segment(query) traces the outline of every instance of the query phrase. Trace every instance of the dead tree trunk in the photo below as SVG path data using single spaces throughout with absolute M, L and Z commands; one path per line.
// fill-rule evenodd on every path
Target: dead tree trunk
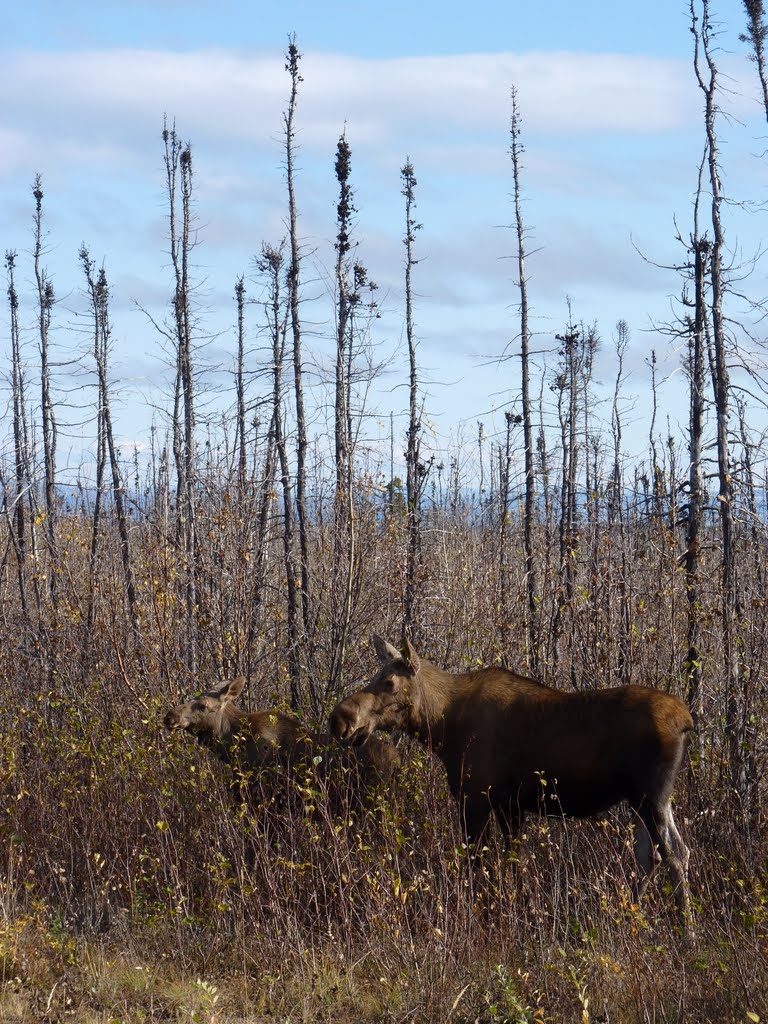
M 282 387 L 287 319 L 287 312 L 282 293 L 284 266 L 283 249 L 264 244 L 256 266 L 266 282 L 267 296 L 264 307 L 270 344 L 271 385 L 269 426 L 267 432 L 262 476 L 259 487 L 255 537 L 253 541 L 254 563 L 250 593 L 251 612 L 246 645 L 246 675 L 250 675 L 252 663 L 257 660 L 257 651 L 263 631 L 262 612 L 266 587 L 271 520 L 275 497 L 278 441 L 286 467 L 288 459 L 283 436 L 282 406 L 283 396 Z M 295 584 L 297 569 L 294 563 L 294 518 L 293 500 L 289 478 L 282 481 L 284 502 L 283 532 L 284 556 L 288 598 L 287 619 L 289 631 L 289 661 L 298 657 L 298 594 Z M 291 696 L 298 705 L 298 691 Z M 291 679 L 296 669 L 292 661 Z
M 37 305 L 41 377 L 41 413 L 43 446 L 45 511 L 44 530 L 49 556 L 48 587 L 53 619 L 53 646 L 49 645 L 50 669 L 55 670 L 55 637 L 57 629 L 58 600 L 59 558 L 57 543 L 56 458 L 57 432 L 52 391 L 49 337 L 52 310 L 55 300 L 53 285 L 42 266 L 43 244 L 42 204 L 43 197 L 42 179 L 37 175 L 33 187 L 33 196 L 35 200 L 34 235 L 34 269 L 37 292 Z
M 768 80 L 766 76 L 765 51 L 765 41 L 768 34 L 768 27 L 765 20 L 765 10 L 763 0 L 743 0 L 743 4 L 747 17 L 747 31 L 740 36 L 741 41 L 749 43 L 751 50 L 751 56 L 756 65 L 761 89 L 765 115 L 768 121 Z
M 235 284 L 235 293 L 237 308 L 237 359 L 235 385 L 236 386 L 237 430 L 235 446 L 238 463 L 237 477 L 239 498 L 241 502 L 245 500 L 247 473 L 245 380 L 244 364 L 245 354 L 245 333 L 244 318 L 245 288 L 242 275 Z
M 702 670 L 701 649 L 700 536 L 703 520 L 702 453 L 703 449 L 706 330 L 707 315 L 706 302 L 706 282 L 709 271 L 710 242 L 707 237 L 690 240 L 694 261 L 694 318 L 688 318 L 688 367 L 690 384 L 689 469 L 685 548 L 685 569 L 687 605 L 687 651 L 684 664 L 687 698 L 694 722 L 697 728 L 701 717 L 701 690 Z
M 173 322 L 176 357 L 176 378 L 174 399 L 173 444 L 177 473 L 177 532 L 185 556 L 186 646 L 186 666 L 191 679 L 197 674 L 197 571 L 198 555 L 196 513 L 197 478 L 195 440 L 195 396 L 193 360 L 191 290 L 189 262 L 192 244 L 192 205 L 193 183 L 191 146 L 181 142 L 174 127 L 170 130 L 165 126 L 163 132 L 166 183 L 169 205 L 169 236 L 171 261 L 174 273 Z M 177 191 L 180 191 L 181 224 L 178 223 Z
M 698 85 L 703 95 L 707 176 L 711 199 L 710 209 L 712 237 L 709 265 L 709 280 L 711 292 L 711 331 L 712 341 L 711 370 L 716 418 L 716 436 L 719 484 L 718 505 L 720 516 L 722 553 L 721 572 L 722 603 L 721 618 L 723 665 L 725 680 L 726 727 L 731 787 L 746 813 L 749 796 L 745 767 L 747 710 L 744 705 L 744 686 L 738 629 L 741 612 L 736 566 L 733 504 L 734 494 L 729 441 L 730 385 L 724 312 L 724 276 L 723 263 L 724 233 L 721 210 L 724 199 L 720 177 L 717 128 L 717 70 L 712 51 L 712 28 L 708 0 L 700 0 L 701 18 L 697 13 L 697 0 L 691 0 L 691 26 L 694 37 L 694 69 Z
M 11 355 L 12 364 L 11 373 L 12 393 L 15 484 L 12 512 L 9 516 L 9 524 L 17 562 L 17 575 L 22 613 L 26 622 L 31 623 L 28 603 L 27 552 L 28 546 L 34 564 L 37 557 L 37 543 L 34 516 L 34 496 L 32 492 L 32 475 L 30 465 L 30 451 L 27 420 L 25 379 L 21 353 L 18 313 L 19 302 L 15 284 L 15 267 L 16 253 L 8 251 L 5 258 L 8 283 L 8 295 L 10 315 Z M 41 599 L 37 576 L 33 573 L 33 588 L 38 619 L 41 611 Z
M 499 464 L 499 553 L 499 572 L 500 616 L 499 629 L 502 663 L 507 664 L 508 653 L 511 639 L 511 628 L 513 612 L 509 593 L 510 565 L 509 539 L 510 513 L 511 465 L 512 426 L 516 418 L 508 409 L 505 413 L 505 438 L 503 447 L 499 446 L 498 454 Z
M 560 425 L 562 454 L 560 489 L 559 560 L 559 580 L 552 627 L 552 657 L 553 669 L 556 674 L 559 664 L 559 643 L 564 631 L 564 618 L 567 610 L 573 623 L 573 601 L 575 586 L 577 553 L 579 542 L 577 527 L 578 510 L 577 491 L 578 466 L 580 447 L 578 441 L 578 400 L 580 392 L 581 352 L 581 332 L 570 322 L 565 334 L 555 336 L 561 345 L 560 353 L 561 363 L 555 381 L 558 400 L 558 417 Z M 572 644 L 568 644 L 570 652 L 569 670 L 572 686 L 578 686 Z
M 140 656 L 138 607 L 129 528 L 129 519 L 125 498 L 125 492 L 114 433 L 109 388 L 108 361 L 111 332 L 109 313 L 109 289 L 104 267 L 95 275 L 95 269 L 87 250 L 82 248 L 80 255 L 86 277 L 94 320 L 94 357 L 97 371 L 99 431 L 101 450 L 105 448 L 109 459 L 112 487 L 112 497 L 120 542 L 120 551 L 126 599 L 128 608 L 134 645 Z M 92 556 L 95 560 L 98 535 L 97 523 L 94 515 Z M 103 453 L 101 459 L 102 465 L 97 480 L 97 493 L 103 489 Z M 89 622 L 93 621 L 90 613 Z
M 618 541 L 620 548 L 618 574 L 618 586 L 619 604 L 616 676 L 620 685 L 631 682 L 631 648 L 630 605 L 628 586 L 630 572 L 627 558 L 622 461 L 622 421 L 619 403 L 624 371 L 624 360 L 629 341 L 629 333 L 627 323 L 621 319 L 616 326 L 616 352 L 618 365 L 612 405 L 613 458 L 607 507 L 609 529 L 613 532 L 618 532 Z
M 330 666 L 326 691 L 330 695 L 336 692 L 340 675 L 343 669 L 350 624 L 355 553 L 355 530 L 352 488 L 352 454 L 351 387 L 353 344 L 352 330 L 354 306 L 356 298 L 355 283 L 351 278 L 350 253 L 354 247 L 351 235 L 355 209 L 350 181 L 351 163 L 351 149 L 343 134 L 337 144 L 335 172 L 339 187 L 339 196 L 337 204 L 336 261 L 336 338 L 334 412 L 335 487 L 334 506 L 333 558 L 331 596 L 333 606 Z
M 416 180 L 413 165 L 407 160 L 401 169 L 402 193 L 405 199 L 406 231 L 404 242 L 406 252 L 405 267 L 405 322 L 409 361 L 409 419 L 407 431 L 406 464 L 406 497 L 408 541 L 403 617 L 403 631 L 418 643 L 417 629 L 418 621 L 417 596 L 420 584 L 422 537 L 421 503 L 427 476 L 421 457 L 421 421 L 419 405 L 418 376 L 413 310 L 412 272 L 418 261 L 414 258 L 413 249 L 416 233 L 422 227 L 414 218 Z
M 282 252 L 269 246 L 264 246 L 258 268 L 267 276 L 268 296 L 266 306 L 268 330 L 272 348 L 272 386 L 270 435 L 274 438 L 274 447 L 280 467 L 283 508 L 283 528 L 282 535 L 287 597 L 286 616 L 291 707 L 296 711 L 301 705 L 301 607 L 298 583 L 300 578 L 295 549 L 295 511 L 289 453 L 285 433 L 283 411 L 283 371 L 290 301 L 286 312 L 282 297 L 281 280 L 283 261 Z M 265 538 L 271 502 L 267 478 L 260 513 L 260 535 Z M 263 589 L 263 562 L 257 565 L 257 582 L 256 596 L 260 604 Z M 268 461 L 265 470 L 267 477 L 273 472 L 268 449 Z M 260 557 L 266 557 L 262 546 Z M 254 608 L 254 622 L 258 618 Z
M 87 253 L 83 247 L 80 254 L 87 280 L 94 318 L 94 357 L 97 368 L 96 467 L 94 504 L 93 508 L 89 557 L 89 579 L 87 611 L 84 626 L 84 634 L 81 645 L 82 659 L 82 676 L 84 681 L 88 678 L 92 661 L 94 624 L 96 609 L 97 576 L 99 543 L 102 526 L 102 511 L 106 458 L 105 421 L 101 375 L 98 370 L 107 341 L 104 335 L 104 304 L 106 297 L 97 293 L 97 286 L 93 276 L 93 268 Z
M 300 556 L 301 606 L 302 621 L 298 624 L 302 637 L 302 645 L 309 664 L 310 677 L 314 678 L 313 666 L 314 658 L 312 592 L 309 547 L 309 512 L 307 506 L 307 460 L 308 446 L 303 385 L 302 338 L 300 311 L 300 276 L 301 258 L 298 231 L 298 217 L 295 190 L 294 152 L 295 132 L 294 122 L 299 85 L 302 80 L 299 70 L 301 56 L 294 39 L 290 39 L 285 66 L 290 75 L 291 87 L 288 109 L 284 119 L 287 190 L 288 188 L 290 261 L 288 272 L 288 296 L 293 347 L 294 393 L 296 416 L 296 508 L 298 527 Z M 294 668 L 299 674 L 293 682 L 298 692 L 301 686 L 301 658 L 294 661 Z
M 534 552 L 535 491 L 536 487 L 532 414 L 530 390 L 530 337 L 527 283 L 525 264 L 526 253 L 525 240 L 526 235 L 522 212 L 521 179 L 521 157 L 524 150 L 521 140 L 521 123 L 516 90 L 512 88 L 511 144 L 517 253 L 517 279 L 520 301 L 521 391 L 525 470 L 525 487 L 523 532 L 525 567 L 527 664 L 533 675 L 539 676 L 539 642 L 537 576 Z

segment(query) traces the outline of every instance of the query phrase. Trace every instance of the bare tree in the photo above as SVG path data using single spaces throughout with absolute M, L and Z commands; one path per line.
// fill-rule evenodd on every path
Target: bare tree
M 344 133 L 337 143 L 335 173 L 339 188 L 337 207 L 336 254 L 336 339 L 334 409 L 335 474 L 333 558 L 331 598 L 334 603 L 331 654 L 327 693 L 334 693 L 343 667 L 350 624 L 355 553 L 355 527 L 353 503 L 352 412 L 353 316 L 358 296 L 353 275 L 350 254 L 354 247 L 352 239 L 353 219 L 355 211 L 353 190 L 350 181 L 352 152 Z
M 8 251 L 5 257 L 8 285 L 7 290 L 10 314 L 11 360 L 11 383 L 12 389 L 15 486 L 12 496 L 12 513 L 9 518 L 9 527 L 17 562 L 17 573 L 21 608 L 25 619 L 29 622 L 29 611 L 27 599 L 27 546 L 34 562 L 37 558 L 37 535 L 35 523 L 35 502 L 30 461 L 30 447 L 27 414 L 26 383 L 22 358 L 18 315 L 19 301 L 15 283 L 16 252 Z M 41 596 L 36 572 L 32 578 L 38 617 L 41 610 Z M 4 499 L 8 510 L 8 494 Z
M 561 344 L 560 355 L 560 366 L 553 385 L 556 391 L 562 455 L 560 478 L 559 537 L 559 577 L 558 592 L 552 628 L 552 646 L 553 668 L 556 672 L 559 662 L 559 641 L 562 634 L 564 613 L 572 598 L 574 577 L 576 512 L 576 476 L 578 461 L 578 450 L 576 441 L 577 375 L 579 334 L 573 326 L 565 334 L 555 336 Z
M 176 364 L 173 419 L 173 449 L 177 474 L 177 534 L 185 555 L 187 625 L 187 645 L 186 658 L 188 674 L 193 678 L 197 670 L 197 539 L 196 506 L 195 386 L 193 362 L 193 320 L 191 304 L 190 257 L 193 242 L 192 231 L 193 168 L 191 146 L 181 141 L 174 126 L 170 128 L 165 124 L 162 132 L 167 195 L 169 207 L 169 245 L 175 285 L 173 300 L 173 332 Z
M 619 623 L 618 656 L 616 673 L 621 684 L 629 683 L 631 679 L 629 596 L 627 590 L 629 568 L 627 555 L 624 504 L 624 486 L 622 464 L 622 420 L 619 402 L 624 373 L 624 361 L 629 342 L 629 329 L 626 321 L 621 320 L 616 324 L 615 346 L 618 363 L 612 404 L 611 422 L 613 439 L 613 461 L 609 483 L 607 507 L 608 523 L 610 529 L 619 533 L 620 544 L 618 589 L 619 601 Z
M 527 280 L 525 264 L 526 254 L 526 232 L 522 212 L 521 159 L 524 149 L 521 139 L 521 117 L 517 100 L 517 91 L 513 86 L 511 94 L 512 111 L 510 132 L 511 144 L 510 149 L 513 173 L 513 195 L 517 249 L 517 282 L 519 291 L 521 378 L 521 396 L 525 469 L 525 488 L 523 530 L 525 565 L 527 663 L 534 675 L 538 674 L 539 647 L 537 579 L 534 551 L 535 490 L 536 486 L 532 411 L 530 389 L 530 336 Z
M 35 203 L 33 256 L 37 296 L 37 323 L 39 335 L 41 386 L 41 409 L 44 473 L 45 518 L 44 531 L 49 553 L 50 565 L 48 575 L 50 599 L 55 620 L 57 614 L 59 565 L 56 524 L 57 513 L 56 486 L 56 461 L 57 431 L 52 390 L 49 334 L 52 310 L 55 300 L 53 285 L 42 265 L 44 241 L 42 206 L 43 197 L 42 178 L 37 174 L 32 189 Z
M 733 503 L 734 494 L 729 435 L 729 424 L 731 391 L 724 309 L 725 276 L 723 267 L 725 239 L 722 217 L 724 198 L 720 174 L 717 126 L 718 114 L 718 71 L 714 58 L 714 33 L 708 0 L 690 0 L 691 27 L 694 38 L 694 69 L 697 82 L 704 99 L 705 152 L 708 188 L 711 196 L 710 209 L 712 236 L 708 265 L 709 273 L 711 331 L 710 370 L 713 384 L 719 488 L 718 501 L 722 542 L 721 582 L 722 592 L 721 620 L 726 702 L 726 721 L 731 779 L 734 792 L 744 804 L 748 798 L 745 765 L 745 734 L 747 710 L 744 705 L 743 692 L 744 683 L 737 623 L 741 617 L 736 558 Z
M 313 629 L 312 593 L 309 547 L 309 514 L 307 504 L 307 460 L 308 446 L 303 384 L 302 331 L 300 312 L 300 285 L 301 257 L 298 230 L 298 216 L 295 189 L 294 155 L 295 151 L 295 116 L 299 85 L 303 80 L 299 71 L 301 56 L 294 37 L 290 37 L 285 67 L 290 76 L 291 88 L 287 112 L 284 116 L 286 175 L 288 199 L 290 261 L 288 271 L 288 297 L 293 348 L 294 392 L 296 415 L 296 499 L 300 553 L 302 627 L 303 645 L 310 664 L 310 673 L 312 677 L 313 647 L 311 634 Z M 299 659 L 294 668 L 301 673 L 301 664 Z M 300 679 L 296 678 L 296 686 L 300 687 Z
M 705 237 L 693 237 L 690 246 L 694 261 L 694 317 L 688 317 L 688 371 L 690 386 L 689 454 L 690 460 L 686 516 L 685 555 L 686 591 L 688 610 L 687 650 L 684 666 L 687 688 L 687 699 L 695 724 L 699 722 L 702 709 L 701 596 L 701 561 L 700 538 L 703 526 L 703 493 L 702 460 L 704 423 L 706 334 L 707 314 L 706 298 L 707 290 L 706 283 L 709 271 L 710 241 Z
M 740 35 L 741 41 L 749 43 L 751 50 L 751 57 L 756 65 L 761 88 L 765 115 L 768 120 L 768 80 L 766 76 L 765 53 L 765 41 L 768 34 L 763 0 L 742 0 L 747 17 L 747 29 L 745 33 Z
M 412 271 L 417 264 L 413 251 L 416 233 L 422 226 L 414 217 L 416 180 L 414 169 L 409 159 L 401 168 L 402 194 L 405 199 L 405 316 L 406 336 L 409 360 L 409 419 L 407 431 L 406 464 L 406 492 L 408 535 L 408 547 L 403 617 L 403 627 L 407 634 L 417 641 L 417 599 L 422 543 L 421 510 L 422 498 L 427 479 L 427 469 L 421 459 L 421 434 L 422 428 L 419 401 L 419 389 L 413 309 Z
M 108 367 L 111 337 L 111 327 L 109 313 L 109 289 L 105 269 L 101 267 L 98 272 L 84 245 L 79 254 L 86 279 L 93 319 L 94 343 L 94 357 L 97 373 L 97 458 L 96 503 L 94 511 L 91 547 L 91 582 L 87 620 L 87 630 L 89 637 L 93 629 L 95 577 L 99 535 L 99 513 L 104 482 L 105 461 L 108 453 L 115 516 L 120 540 L 120 550 L 125 590 L 134 645 L 140 655 L 138 605 L 132 557 L 128 514 L 125 498 L 125 491 L 114 432 L 110 398 Z
M 244 321 L 245 287 L 242 275 L 235 284 L 235 293 L 237 312 L 237 356 L 235 380 L 237 425 L 236 448 L 238 464 L 237 476 L 240 499 L 244 500 L 246 487 L 247 473 L 246 416 L 244 359 L 245 355 L 245 325 Z
M 265 480 L 260 510 L 252 629 L 258 621 L 257 613 L 263 597 L 267 526 L 271 504 L 271 492 L 270 481 L 274 473 L 274 454 L 279 461 L 283 502 L 283 554 L 285 570 L 287 601 L 288 658 L 291 706 L 297 710 L 302 702 L 300 637 L 301 607 L 297 584 L 299 577 L 295 547 L 295 517 L 291 470 L 283 413 L 283 372 L 290 305 L 283 301 L 282 282 L 284 259 L 282 249 L 264 245 L 258 267 L 267 282 L 267 299 L 265 303 L 267 326 L 272 352 L 272 378 L 271 419 L 265 467 Z
M 510 644 L 512 619 L 512 603 L 509 592 L 510 588 L 511 568 L 510 550 L 511 546 L 510 499 L 512 450 L 512 428 L 517 418 L 508 409 L 505 413 L 505 428 L 504 445 L 499 447 L 498 453 L 499 465 L 499 541 L 498 548 L 499 570 L 500 642 L 503 663 L 506 663 L 506 654 Z

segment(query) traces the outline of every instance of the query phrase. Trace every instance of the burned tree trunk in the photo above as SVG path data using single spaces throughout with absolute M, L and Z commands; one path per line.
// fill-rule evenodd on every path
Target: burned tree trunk
M 332 619 L 330 667 L 326 692 L 335 695 L 343 668 L 350 624 L 355 553 L 355 530 L 353 496 L 352 460 L 351 387 L 353 349 L 352 325 L 356 297 L 355 282 L 351 279 L 350 254 L 353 248 L 351 233 L 355 209 L 350 181 L 351 163 L 351 149 L 344 134 L 337 142 L 335 173 L 340 188 L 337 205 L 336 258 L 336 336 L 334 410 L 334 447 L 335 479 L 332 584 L 331 589 Z
M 402 190 L 406 205 L 405 264 L 405 302 L 406 336 L 409 360 L 409 419 L 407 431 L 406 464 L 406 492 L 408 539 L 403 624 L 405 634 L 417 642 L 417 595 L 419 591 L 422 542 L 421 504 L 426 480 L 426 470 L 421 459 L 421 420 L 419 406 L 418 373 L 413 314 L 412 270 L 418 261 L 414 258 L 413 247 L 416 232 L 422 227 L 414 218 L 416 180 L 413 165 L 407 160 L 401 170 Z
M 42 204 L 43 197 L 42 181 L 39 175 L 35 178 L 33 193 L 35 204 L 34 233 L 34 269 L 37 293 L 37 306 L 41 376 L 41 411 L 44 471 L 44 534 L 47 543 L 49 558 L 48 587 L 54 623 L 53 630 L 55 638 L 58 606 L 59 556 L 57 542 L 56 458 L 57 432 L 52 391 L 49 334 L 52 310 L 55 300 L 53 285 L 42 266 L 43 246 Z M 51 669 L 55 660 L 55 652 L 51 649 Z
M 104 267 L 97 273 L 86 249 L 82 248 L 80 253 L 92 308 L 94 329 L 94 358 L 97 370 L 98 404 L 98 435 L 99 461 L 97 481 L 97 500 L 102 490 L 105 454 L 108 453 L 112 487 L 112 497 L 120 542 L 120 550 L 125 592 L 134 644 L 138 652 L 139 628 L 138 605 L 131 549 L 128 512 L 113 425 L 109 388 L 108 365 L 111 331 L 109 315 L 109 288 Z M 98 537 L 98 521 L 94 513 L 93 535 L 91 552 L 92 562 L 96 559 Z M 93 604 L 91 600 L 88 618 L 89 630 L 93 622 Z
M 192 244 L 192 199 L 193 183 L 191 146 L 181 142 L 174 127 L 170 130 L 165 126 L 163 132 L 166 184 L 169 207 L 169 236 L 171 261 L 174 273 L 175 288 L 172 303 L 176 366 L 173 424 L 173 447 L 177 473 L 177 536 L 185 556 L 185 591 L 187 636 L 186 661 L 190 679 L 197 673 L 197 581 L 198 555 L 196 511 L 197 472 L 195 442 L 195 387 L 193 365 L 191 290 L 189 261 Z M 178 223 L 178 190 L 181 194 L 181 224 Z
M 709 270 L 710 241 L 706 237 L 693 239 L 691 244 L 694 260 L 694 317 L 688 321 L 688 365 L 690 384 L 690 415 L 689 438 L 690 464 L 688 484 L 688 502 L 686 520 L 685 555 L 686 594 L 688 609 L 687 641 L 688 645 L 684 666 L 688 702 L 694 722 L 698 726 L 701 714 L 701 687 L 702 669 L 701 650 L 700 535 L 703 523 L 702 453 L 703 446 L 706 331 L 707 314 L 706 305 L 706 281 Z
M 292 79 L 288 110 L 284 117 L 286 168 L 288 199 L 290 261 L 288 271 L 288 297 L 293 348 L 294 390 L 296 417 L 296 493 L 295 497 L 298 526 L 300 557 L 300 578 L 301 622 L 296 625 L 301 632 L 303 649 L 310 664 L 310 674 L 312 678 L 313 646 L 312 635 L 313 627 L 312 592 L 309 547 L 309 513 L 307 505 L 307 460 L 308 446 L 304 397 L 302 353 L 302 336 L 300 310 L 300 276 L 301 258 L 298 231 L 298 217 L 295 190 L 294 151 L 295 130 L 294 123 L 299 84 L 302 80 L 299 70 L 301 55 L 292 37 L 289 44 L 285 67 Z M 294 671 L 299 673 L 293 684 L 298 691 L 301 685 L 301 658 L 294 661 Z
M 749 800 L 749 787 L 746 775 L 746 721 L 748 713 L 744 698 L 745 679 L 742 668 L 738 625 L 741 615 L 736 556 L 733 503 L 734 491 L 730 452 L 729 427 L 731 389 L 727 353 L 726 327 L 723 307 L 725 285 L 723 264 L 724 234 L 721 213 L 724 198 L 720 176 L 717 128 L 717 70 L 712 51 L 712 27 L 708 0 L 701 0 L 701 19 L 697 14 L 697 0 L 691 0 L 691 26 L 694 37 L 694 69 L 698 85 L 703 95 L 707 177 L 711 197 L 710 210 L 712 237 L 709 265 L 711 332 L 710 368 L 716 418 L 716 441 L 719 485 L 718 504 L 720 519 L 722 552 L 721 571 L 721 626 L 729 766 L 732 791 L 746 811 Z
M 526 253 L 525 241 L 526 233 L 522 213 L 521 176 L 521 157 L 524 150 L 521 140 L 521 120 L 517 102 L 517 92 L 512 88 L 511 145 L 517 254 L 517 270 L 520 305 L 521 396 L 525 469 L 525 486 L 523 530 L 525 566 L 527 663 L 534 676 L 539 673 L 539 643 L 537 577 L 534 555 L 535 473 L 533 430 L 530 388 L 530 335 L 527 281 L 525 265 Z
M 25 375 L 22 361 L 18 315 L 19 302 L 15 284 L 15 269 L 16 253 L 8 251 L 5 258 L 8 280 L 8 295 L 10 314 L 11 355 L 12 365 L 11 372 L 15 485 L 12 497 L 12 511 L 9 515 L 9 527 L 17 562 L 17 575 L 21 608 L 25 621 L 30 624 L 30 611 L 28 603 L 27 553 L 29 549 L 33 564 L 37 561 L 37 540 L 35 523 L 29 438 L 27 421 Z M 37 575 L 33 573 L 33 587 L 38 617 L 41 611 L 41 599 Z M 4 502 L 8 510 L 8 494 Z
M 237 359 L 235 383 L 236 391 L 236 405 L 237 429 L 235 446 L 237 458 L 237 482 L 239 497 L 242 502 L 245 498 L 247 475 L 246 416 L 244 360 L 245 356 L 245 326 L 244 321 L 245 287 L 241 276 L 235 284 L 235 293 L 237 308 Z

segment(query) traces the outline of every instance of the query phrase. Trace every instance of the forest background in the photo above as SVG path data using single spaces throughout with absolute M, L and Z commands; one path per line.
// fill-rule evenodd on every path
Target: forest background
M 33 176 L 28 201 L 31 234 L 5 255 L 7 404 L 2 462 L 2 826 L 1 1020 L 758 1020 L 768 1015 L 766 861 L 765 392 L 761 245 L 747 250 L 738 226 L 765 217 L 760 195 L 732 194 L 729 155 L 742 144 L 760 177 L 760 139 L 731 114 L 746 101 L 733 82 L 749 82 L 749 103 L 768 120 L 762 3 L 738 5 L 739 55 L 724 54 L 716 5 L 693 0 L 688 11 L 689 72 L 697 108 L 688 202 L 669 223 L 666 266 L 647 251 L 633 253 L 639 267 L 664 275 L 672 301 L 653 324 L 647 352 L 609 302 L 588 320 L 566 294 L 559 326 L 542 330 L 532 267 L 545 267 L 558 239 L 544 245 L 526 220 L 535 180 L 526 163 L 526 98 L 511 79 L 505 87 L 507 191 L 504 344 L 482 355 L 485 395 L 475 414 L 468 382 L 438 388 L 435 371 L 456 355 L 433 335 L 431 368 L 422 365 L 426 297 L 418 280 L 431 256 L 421 212 L 419 170 L 402 154 L 389 241 L 403 276 L 397 292 L 379 287 L 362 238 L 351 129 L 338 132 L 327 174 L 334 187 L 335 237 L 323 251 L 302 233 L 302 104 L 313 88 L 293 36 L 282 60 L 283 112 L 268 130 L 280 152 L 283 205 L 248 264 L 232 276 L 229 312 L 215 312 L 197 153 L 170 116 L 162 124 L 158 160 L 164 227 L 156 302 L 137 302 L 134 311 L 162 355 L 142 401 L 114 363 L 136 343 L 116 330 L 110 267 L 82 243 L 73 259 L 80 281 L 62 294 L 49 260 L 57 250 L 44 177 Z M 259 808 L 233 815 L 223 772 L 203 752 L 163 735 L 162 715 L 179 697 L 243 673 L 249 707 L 287 708 L 319 727 L 337 698 L 372 668 L 371 634 L 397 639 L 406 631 L 422 655 L 453 669 L 501 662 L 567 689 L 637 682 L 678 693 L 689 703 L 697 727 L 677 799 L 692 861 L 698 940 L 682 944 L 662 881 L 640 908 L 629 900 L 629 824 L 620 813 L 589 823 L 532 822 L 518 851 L 520 886 L 503 863 L 487 880 L 470 873 L 440 769 L 418 748 L 402 743 L 404 770 L 373 813 L 339 809 L 320 776 L 266 779 Z M 134 417 L 147 428 L 127 442 L 119 426 Z M 432 419 L 434 396 L 462 412 Z M 639 364 L 648 376 L 641 395 L 627 384 Z

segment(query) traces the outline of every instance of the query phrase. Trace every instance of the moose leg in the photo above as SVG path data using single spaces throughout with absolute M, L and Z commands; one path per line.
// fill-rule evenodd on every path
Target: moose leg
M 466 801 L 465 805 L 464 822 L 469 854 L 468 858 L 475 909 L 485 922 L 489 930 L 498 927 L 500 902 L 502 897 L 506 872 L 506 862 L 499 857 L 499 849 L 496 844 L 489 842 L 488 827 L 491 816 L 491 806 L 487 793 L 481 793 Z M 507 833 L 502 829 L 505 841 Z
M 521 816 L 517 810 L 513 810 L 508 807 L 496 807 L 496 816 L 505 850 L 509 852 L 512 848 L 518 836 L 521 825 Z
M 490 808 L 486 800 L 464 796 L 462 811 L 462 829 L 467 846 L 468 852 L 472 855 L 479 851 L 481 839 L 486 829 L 490 814 Z
M 517 841 L 522 823 L 522 817 L 517 808 L 509 805 L 495 808 L 496 816 L 506 857 L 506 868 L 510 878 L 510 891 L 527 906 L 527 891 L 524 883 L 525 879 L 524 871 L 520 860 L 519 849 Z
M 656 822 L 655 816 L 649 812 L 647 807 L 633 809 L 635 820 L 635 835 L 633 849 L 636 867 L 636 876 L 632 885 L 633 902 L 639 902 L 657 865 L 660 855 L 661 837 Z
M 460 804 L 461 824 L 467 851 L 467 865 L 470 869 L 470 875 L 479 893 L 485 888 L 485 884 L 491 877 L 489 857 L 483 843 L 483 837 L 486 830 L 491 810 L 486 799 L 465 794 Z
M 662 829 L 666 843 L 666 852 L 661 851 L 665 865 L 670 874 L 675 898 L 681 919 L 684 932 L 689 936 L 691 935 L 690 897 L 688 879 L 688 869 L 690 853 L 677 828 L 673 815 L 671 804 L 667 802 L 662 809 Z
M 689 858 L 689 852 L 676 826 L 669 799 L 660 803 L 646 804 L 634 810 L 640 820 L 637 825 L 635 843 L 635 855 L 638 871 L 638 877 L 634 887 L 634 897 L 637 901 L 642 895 L 659 859 L 663 862 L 671 876 L 674 894 L 680 915 L 684 933 L 690 936 L 690 920 L 689 893 L 687 873 Z
M 683 876 L 687 878 L 690 855 L 690 851 L 684 842 L 677 828 L 672 812 L 671 805 L 668 805 L 668 824 L 669 836 L 668 840 L 673 856 L 677 858 L 681 867 Z

